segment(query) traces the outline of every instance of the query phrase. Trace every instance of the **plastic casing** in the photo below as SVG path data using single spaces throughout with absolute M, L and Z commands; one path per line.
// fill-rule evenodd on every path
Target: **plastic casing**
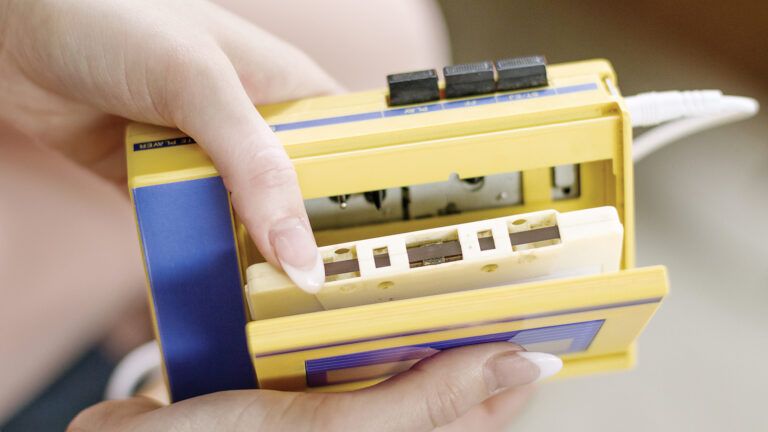
M 548 66 L 549 87 L 392 108 L 387 107 L 385 90 L 315 98 L 259 107 L 259 111 L 276 132 L 296 167 L 303 196 L 307 199 L 443 181 L 456 172 L 462 179 L 521 170 L 523 204 L 432 218 L 315 232 L 320 246 L 553 208 L 561 212 L 603 206 L 615 206 L 625 230 L 621 272 L 497 287 L 250 322 L 243 298 L 244 269 L 261 258 L 231 208 L 228 195 L 215 168 L 196 143 L 176 130 L 141 124 L 130 124 L 126 136 L 129 187 L 135 207 L 156 331 L 162 351 L 165 375 L 174 401 L 219 390 L 256 387 L 294 389 L 340 390 L 368 385 L 381 379 L 334 384 L 334 370 L 322 370 L 323 359 L 336 359 L 400 347 L 434 347 L 442 341 L 585 323 L 599 323 L 591 340 L 577 352 L 564 354 L 564 376 L 628 368 L 634 363 L 634 342 L 668 291 L 664 267 L 634 269 L 634 220 L 630 121 L 622 96 L 615 89 L 616 77 L 608 61 L 596 60 Z M 565 200 L 552 199 L 552 166 L 579 163 L 580 196 Z

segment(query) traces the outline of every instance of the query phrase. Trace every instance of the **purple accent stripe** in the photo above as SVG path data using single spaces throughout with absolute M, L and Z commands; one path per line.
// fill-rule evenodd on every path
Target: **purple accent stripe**
M 526 92 L 501 95 L 497 96 L 497 102 L 511 102 L 528 99 L 552 96 L 560 94 L 565 94 L 576 91 L 594 90 L 598 87 L 594 84 L 590 84 L 590 88 L 586 89 L 576 88 L 580 86 L 571 86 L 558 88 L 534 90 Z
M 271 126 L 274 132 L 308 128 L 343 123 L 349 123 L 381 118 L 386 115 L 386 112 L 366 112 L 364 113 L 360 113 L 342 116 L 316 119 L 289 123 L 280 124 Z
M 429 344 L 422 344 L 418 345 L 401 346 L 372 351 L 355 353 L 346 355 L 317 359 L 306 360 L 306 369 L 307 373 L 323 372 L 365 365 L 402 361 L 425 358 L 439 351 L 438 349 L 434 348 Z
M 572 323 L 532 329 L 525 329 L 489 334 L 479 335 L 413 345 L 387 348 L 305 361 L 307 372 L 325 371 L 372 364 L 389 362 L 415 358 L 419 354 L 423 354 L 426 348 L 433 352 L 461 346 L 504 341 L 520 336 L 525 343 L 531 343 L 576 338 L 586 336 L 591 339 L 604 320 L 595 320 L 582 323 Z
M 440 102 L 386 110 L 360 113 L 276 124 L 270 126 L 273 131 L 278 132 L 371 120 L 385 118 L 419 114 L 437 111 L 460 108 L 466 108 L 488 104 L 513 102 L 530 99 L 598 90 L 597 83 L 585 83 L 554 88 L 544 88 L 514 93 L 506 93 L 459 100 Z M 194 144 L 195 140 L 189 137 L 179 137 L 148 142 L 137 143 L 132 146 L 134 151 L 150 150 L 181 145 Z
M 481 321 L 472 323 L 466 323 L 458 325 L 438 327 L 416 331 L 391 334 L 373 337 L 355 339 L 346 341 L 327 344 L 313 345 L 285 350 L 273 351 L 259 354 L 254 356 L 256 358 L 261 358 L 304 351 L 347 345 L 359 343 L 386 339 L 432 333 L 454 329 L 471 327 L 524 320 L 566 315 L 570 314 L 603 310 L 636 306 L 647 304 L 658 303 L 662 300 L 662 296 L 632 301 L 616 303 L 605 305 L 577 308 L 510 317 L 496 320 Z
M 382 111 L 383 117 L 396 117 L 408 115 L 420 114 L 429 112 L 440 111 L 444 109 L 443 104 L 441 103 L 436 103 L 434 104 L 422 105 L 403 108 L 393 109 Z
M 569 94 L 574 93 L 591 90 L 596 88 L 596 85 L 593 83 L 588 83 L 586 84 L 582 84 L 562 87 L 554 89 L 558 95 Z
M 470 99 L 466 100 L 462 100 L 447 102 L 443 103 L 444 109 L 450 109 L 463 108 L 482 105 L 496 103 L 500 101 L 496 96 L 491 96 L 487 97 L 483 97 Z
M 454 101 L 447 101 L 414 106 L 340 116 L 277 124 L 271 125 L 272 130 L 277 132 L 322 126 L 355 122 L 374 119 L 419 114 L 438 111 L 447 109 L 462 108 L 494 103 L 503 103 L 545 97 L 597 90 L 597 83 L 585 83 L 555 88 L 544 88 L 508 94 L 499 94 L 491 96 L 486 95 L 478 97 Z

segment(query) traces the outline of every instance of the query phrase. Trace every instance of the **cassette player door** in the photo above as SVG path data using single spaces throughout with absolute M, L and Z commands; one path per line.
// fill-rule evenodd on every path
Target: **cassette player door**
M 603 274 L 504 286 L 276 318 L 250 322 L 247 326 L 248 345 L 260 387 L 270 389 L 324 391 L 346 390 L 371 385 L 408 368 L 415 363 L 444 349 L 489 342 L 508 341 L 519 344 L 529 350 L 548 352 L 562 356 L 565 367 L 558 377 L 630 368 L 634 363 L 634 343 L 669 291 L 665 267 L 655 266 Z

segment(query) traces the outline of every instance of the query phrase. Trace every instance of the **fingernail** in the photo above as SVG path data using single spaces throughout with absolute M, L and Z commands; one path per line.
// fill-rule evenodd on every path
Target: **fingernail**
M 297 218 L 290 218 L 275 224 L 270 231 L 269 238 L 279 262 L 285 272 L 293 282 L 303 290 L 310 293 L 317 293 L 324 283 L 325 275 L 323 262 L 311 233 L 303 222 Z
M 492 358 L 488 366 L 488 370 L 492 373 L 493 390 L 521 386 L 540 380 L 553 375 L 559 371 L 562 367 L 562 361 L 559 357 L 545 353 L 533 352 L 515 351 L 502 354 Z
M 517 355 L 522 357 L 537 366 L 539 374 L 535 381 L 542 380 L 558 373 L 562 369 L 563 363 L 559 357 L 551 354 L 539 352 L 524 352 L 518 352 Z

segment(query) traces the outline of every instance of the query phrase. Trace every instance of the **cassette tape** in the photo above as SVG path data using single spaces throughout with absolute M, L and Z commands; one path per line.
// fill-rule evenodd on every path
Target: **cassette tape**
M 322 247 L 320 251 L 325 263 L 326 283 L 316 295 L 305 294 L 281 271 L 266 263 L 252 265 L 247 270 L 247 296 L 252 318 L 256 320 L 323 310 L 327 310 L 511 284 L 615 271 L 620 267 L 623 231 L 617 212 L 612 206 L 561 213 L 551 210 L 524 214 Z

